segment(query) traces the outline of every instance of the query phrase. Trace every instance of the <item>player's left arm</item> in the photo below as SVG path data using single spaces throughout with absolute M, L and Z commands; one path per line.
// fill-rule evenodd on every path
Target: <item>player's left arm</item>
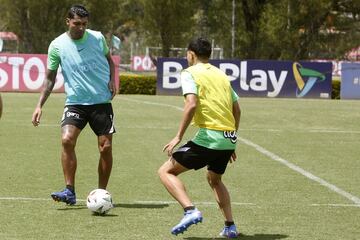
M 108 62 L 110 69 L 110 79 L 108 84 L 110 92 L 112 93 L 112 99 L 115 96 L 117 91 L 115 81 L 115 65 L 110 55 L 110 52 L 108 52 L 105 56 Z
M 101 35 L 102 49 L 105 56 L 109 65 L 110 71 L 110 78 L 108 84 L 109 89 L 112 95 L 112 100 L 116 94 L 117 90 L 116 91 L 115 76 L 115 65 L 111 57 L 110 49 L 109 48 L 103 35 Z

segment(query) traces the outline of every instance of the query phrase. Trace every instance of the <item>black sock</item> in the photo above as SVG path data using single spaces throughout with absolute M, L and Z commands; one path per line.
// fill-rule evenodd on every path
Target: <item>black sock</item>
M 234 221 L 225 221 L 225 226 L 229 226 L 228 227 L 232 225 L 234 225 Z
M 75 187 L 70 185 L 66 185 L 67 190 L 68 189 L 73 193 L 75 193 Z
M 185 212 L 189 210 L 194 210 L 195 208 L 195 206 L 187 206 L 189 207 L 185 207 L 184 210 Z

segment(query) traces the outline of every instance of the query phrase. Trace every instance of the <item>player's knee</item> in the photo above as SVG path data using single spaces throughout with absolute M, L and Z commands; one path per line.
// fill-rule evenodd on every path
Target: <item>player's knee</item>
M 165 163 L 164 165 L 163 165 L 159 168 L 157 172 L 159 177 L 161 178 L 159 179 L 161 179 L 165 178 L 168 174 L 172 174 L 171 173 L 169 169 L 166 165 Z
M 99 147 L 99 150 L 102 155 L 103 154 L 108 154 L 112 152 L 112 145 L 109 143 L 105 143 L 103 144 Z
M 76 144 L 76 141 L 74 139 L 67 135 L 63 136 L 62 137 L 62 146 L 65 148 L 74 148 Z
M 163 166 L 162 166 L 158 169 L 157 173 L 160 178 L 162 178 L 166 173 L 166 171 L 165 171 Z
M 210 186 L 213 188 L 217 186 L 221 183 L 221 178 L 212 176 L 209 173 L 207 176 L 207 180 Z

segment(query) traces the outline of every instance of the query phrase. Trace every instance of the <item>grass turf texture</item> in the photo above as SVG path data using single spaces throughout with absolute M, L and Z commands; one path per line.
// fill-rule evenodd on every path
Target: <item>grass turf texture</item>
M 60 161 L 60 122 L 64 100 L 64 94 L 52 94 L 44 108 L 40 127 L 34 128 L 31 123 L 31 115 L 40 94 L 2 93 L 4 110 L 0 125 L 0 180 L 1 184 L 0 201 L 0 239 L 178 239 L 199 240 L 216 239 L 223 226 L 223 220 L 217 208 L 211 191 L 206 182 L 204 169 L 197 172 L 191 171 L 181 176 L 192 199 L 203 213 L 204 222 L 189 229 L 184 235 L 172 236 L 169 230 L 182 218 L 182 210 L 168 194 L 159 181 L 156 174 L 157 168 L 168 158 L 160 150 L 176 133 L 181 113 L 175 106 L 182 108 L 183 102 L 182 97 L 131 95 L 117 95 L 113 102 L 117 132 L 114 137 L 114 165 L 108 189 L 112 196 L 116 207 L 106 216 L 92 216 L 84 201 L 79 201 L 75 207 L 51 201 L 49 194 L 63 188 L 63 177 Z M 237 149 L 238 161 L 229 166 L 223 178 L 231 194 L 235 220 L 243 236 L 239 239 L 253 240 L 294 239 L 360 239 L 360 207 L 350 200 L 288 168 L 240 141 Z M 246 98 L 241 100 L 242 114 L 239 135 L 355 196 L 360 197 L 360 164 L 359 160 L 360 114 L 360 101 L 309 100 L 293 99 L 266 99 Z M 88 125 L 79 137 L 77 148 L 78 166 L 76 180 L 77 198 L 84 200 L 89 192 L 97 187 L 97 169 L 98 155 L 96 138 Z M 192 137 L 196 129 L 190 128 L 184 140 Z

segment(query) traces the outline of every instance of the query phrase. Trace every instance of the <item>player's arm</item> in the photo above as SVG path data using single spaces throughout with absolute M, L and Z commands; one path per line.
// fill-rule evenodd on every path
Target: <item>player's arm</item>
M 195 113 L 198 102 L 197 95 L 197 87 L 195 82 L 192 76 L 189 72 L 185 71 L 183 71 L 180 76 L 181 78 L 182 88 L 183 94 L 185 97 L 185 104 L 183 114 L 177 134 L 168 144 L 164 146 L 163 151 L 165 151 L 166 149 L 168 155 L 170 156 L 175 146 L 181 141 L 184 134 L 189 125 L 190 124 Z
M 57 76 L 57 71 L 48 69 L 46 74 L 46 78 L 44 84 L 39 100 L 35 108 L 32 118 L 32 122 L 34 126 L 38 126 L 40 122 L 40 120 L 42 113 L 42 108 L 46 101 L 50 95 L 52 91 L 55 84 L 56 74 Z
M 236 131 L 238 130 L 240 122 L 241 112 L 240 106 L 238 102 L 239 97 L 233 89 L 231 88 L 232 99 L 233 103 L 232 108 L 232 113 L 235 120 L 235 127 Z
M 176 137 L 180 139 L 180 141 L 181 141 L 186 130 L 190 124 L 192 120 L 196 110 L 197 104 L 197 96 L 194 94 L 187 94 L 185 97 L 185 105 L 184 107 L 182 119 Z
M 240 105 L 239 105 L 238 101 L 234 101 L 236 102 L 233 102 L 233 114 L 235 121 L 235 125 L 236 131 L 238 130 L 240 121 L 241 113 Z
M 111 57 L 110 49 L 109 48 L 103 35 L 101 35 L 101 39 L 102 43 L 103 52 L 106 58 L 109 65 L 110 71 L 110 77 L 108 85 L 110 91 L 112 95 L 112 99 L 115 96 L 117 91 L 116 92 L 115 77 L 115 65 Z
M 232 93 L 232 97 L 233 103 L 232 108 L 232 112 L 235 122 L 235 128 L 237 132 L 239 127 L 240 122 L 241 112 L 240 106 L 238 102 L 239 97 L 233 89 L 231 89 Z M 236 152 L 234 151 L 230 159 L 230 163 L 236 161 L 237 157 Z
M 110 79 L 108 84 L 110 92 L 112 93 L 112 98 L 116 95 L 117 89 L 116 91 L 115 76 L 115 65 L 111 57 L 110 52 L 108 52 L 105 56 L 108 62 L 110 69 Z
M 197 105 L 197 96 L 194 94 L 187 94 L 185 97 L 185 104 L 182 117 L 178 131 L 176 135 L 168 144 L 164 146 L 163 151 L 167 151 L 168 156 L 171 156 L 172 152 L 174 148 L 182 139 L 186 130 L 190 124 L 195 113 Z
M 40 120 L 42 113 L 42 108 L 52 91 L 55 84 L 56 77 L 58 68 L 60 63 L 59 48 L 52 42 L 49 46 L 48 52 L 47 67 L 46 75 L 42 91 L 41 92 L 39 100 L 36 106 L 32 116 L 32 122 L 34 126 L 38 126 L 40 122 Z

